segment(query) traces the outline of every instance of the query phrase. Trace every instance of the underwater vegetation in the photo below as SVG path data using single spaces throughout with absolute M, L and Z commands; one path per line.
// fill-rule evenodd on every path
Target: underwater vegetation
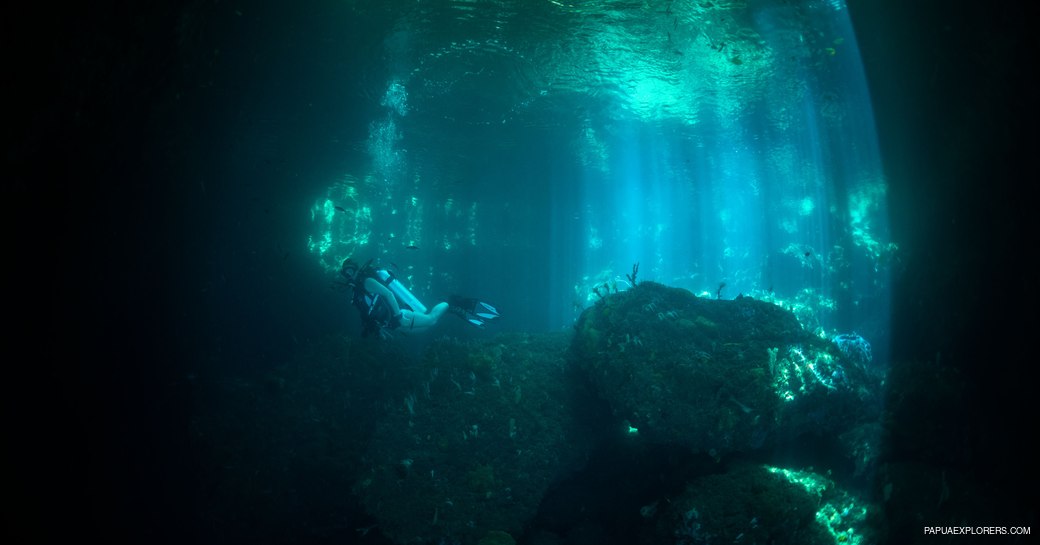
M 252 381 L 227 382 L 200 399 L 207 417 L 194 424 L 214 475 L 203 514 L 217 528 L 241 517 L 242 501 L 253 516 L 239 521 L 241 533 L 279 511 L 306 512 L 312 520 L 298 523 L 297 535 L 343 532 L 378 533 L 395 543 L 449 543 L 479 545 L 519 542 L 552 487 L 576 473 L 596 449 L 619 441 L 672 448 L 706 461 L 711 469 L 690 475 L 680 488 L 637 511 L 647 542 L 685 544 L 727 542 L 821 543 L 858 542 L 871 532 L 866 522 L 875 508 L 851 495 L 828 477 L 828 468 L 795 471 L 769 456 L 806 437 L 823 438 L 837 446 L 841 463 L 861 474 L 874 466 L 881 374 L 863 360 L 858 338 L 848 337 L 846 347 L 806 331 L 790 311 L 746 296 L 722 301 L 648 281 L 636 283 L 634 266 L 631 289 L 607 295 L 581 315 L 572 331 L 541 334 L 502 334 L 485 340 L 436 339 L 416 354 L 403 351 L 396 344 L 343 337 L 327 339 L 275 373 Z M 329 495 L 320 501 L 301 493 L 304 479 Z M 368 515 L 344 519 L 351 505 Z

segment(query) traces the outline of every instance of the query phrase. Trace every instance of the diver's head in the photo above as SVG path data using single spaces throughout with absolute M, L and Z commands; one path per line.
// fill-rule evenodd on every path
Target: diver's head
M 343 261 L 340 271 L 340 274 L 349 281 L 351 282 L 355 281 L 359 268 L 356 262 L 349 258 L 348 258 Z

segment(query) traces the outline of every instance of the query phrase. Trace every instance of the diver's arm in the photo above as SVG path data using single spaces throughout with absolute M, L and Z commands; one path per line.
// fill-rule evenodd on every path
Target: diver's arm
M 365 279 L 365 289 L 370 293 L 376 294 L 386 300 L 390 305 L 393 311 L 393 316 L 397 316 L 402 313 L 399 304 L 393 293 L 385 286 L 374 278 L 369 277 Z

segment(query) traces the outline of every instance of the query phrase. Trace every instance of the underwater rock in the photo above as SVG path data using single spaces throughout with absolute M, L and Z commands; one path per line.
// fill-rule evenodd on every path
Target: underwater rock
M 838 487 L 826 477 L 807 471 L 793 471 L 769 466 L 739 465 L 726 473 L 705 476 L 689 484 L 683 493 L 669 501 L 666 509 L 658 518 L 646 542 L 691 545 L 718 543 L 765 543 L 801 545 L 871 542 L 869 521 L 879 512 L 876 506 L 866 504 Z
M 514 538 L 509 533 L 494 530 L 487 533 L 476 545 L 515 545 L 516 543 Z
M 355 491 L 384 534 L 399 543 L 450 541 L 468 545 L 522 533 L 525 524 L 533 517 L 544 494 L 554 480 L 577 467 L 590 448 L 590 438 L 567 407 L 573 393 L 566 360 L 569 333 L 537 335 L 501 335 L 486 341 L 461 342 L 447 339 L 431 343 L 418 366 L 405 372 L 403 379 L 411 386 L 403 397 L 392 402 L 386 409 L 365 456 L 367 466 L 358 479 Z
M 653 442 L 678 444 L 717 457 L 731 452 L 753 450 L 778 444 L 804 433 L 839 433 L 877 417 L 880 379 L 864 366 L 851 361 L 830 341 L 805 331 L 792 313 L 773 304 L 742 296 L 730 301 L 699 298 L 688 291 L 643 281 L 635 288 L 603 298 L 579 317 L 571 350 L 578 366 L 587 374 L 597 394 L 609 403 L 616 420 L 627 422 L 630 432 Z
M 366 522 L 348 517 L 356 508 L 350 490 L 356 475 L 362 470 L 361 457 L 382 413 L 384 399 L 400 398 L 400 384 L 386 378 L 385 370 L 402 366 L 410 357 L 399 345 L 336 336 L 306 342 L 294 360 L 271 369 L 226 376 L 204 376 L 192 381 L 193 415 L 190 430 L 199 471 L 198 524 L 214 540 L 232 543 L 288 542 L 333 540 L 332 535 L 353 538 Z

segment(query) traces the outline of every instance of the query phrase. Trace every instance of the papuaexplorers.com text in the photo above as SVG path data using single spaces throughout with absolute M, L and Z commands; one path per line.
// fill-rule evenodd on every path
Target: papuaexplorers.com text
M 1031 527 L 1027 526 L 923 526 L 923 533 L 926 535 L 1026 535 L 1031 535 Z

